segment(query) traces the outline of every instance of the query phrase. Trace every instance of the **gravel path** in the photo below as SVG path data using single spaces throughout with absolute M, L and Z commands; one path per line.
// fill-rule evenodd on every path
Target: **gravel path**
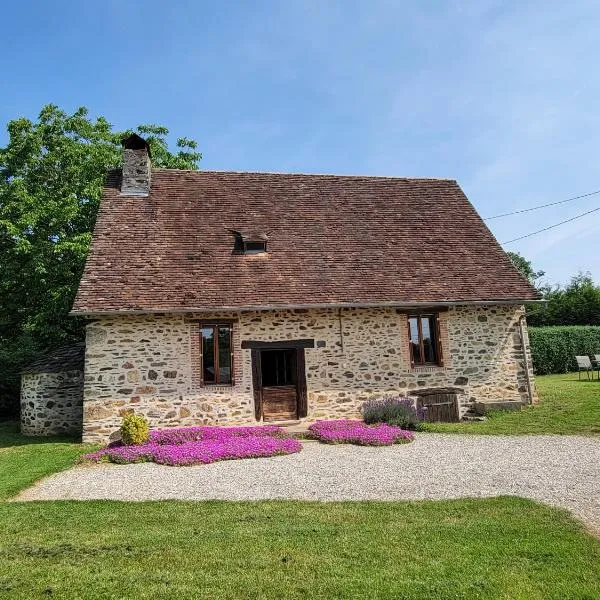
M 108 464 L 78 467 L 46 478 L 22 493 L 16 500 L 91 499 L 140 500 L 178 499 L 185 500 L 222 499 L 232 500 L 297 499 L 330 501 L 347 500 L 443 499 L 465 497 L 485 497 L 508 494 L 526 497 L 570 510 L 596 532 L 600 534 L 600 439 L 574 436 L 490 436 L 431 434 L 418 434 L 414 443 L 381 448 L 340 445 L 334 446 L 307 441 L 299 454 L 269 458 L 228 461 L 193 467 L 169 467 L 149 463 L 121 466 Z

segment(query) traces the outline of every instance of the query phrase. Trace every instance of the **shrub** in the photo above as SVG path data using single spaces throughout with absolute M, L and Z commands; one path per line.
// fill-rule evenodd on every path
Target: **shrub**
M 122 442 L 126 445 L 141 445 L 145 443 L 149 440 L 149 425 L 147 420 L 142 416 L 131 413 L 124 416 L 120 429 Z
M 535 373 L 539 375 L 554 373 L 564 373 L 577 370 L 577 364 L 574 357 L 578 355 L 592 355 L 600 352 L 600 326 L 550 326 L 546 327 L 528 327 L 532 358 Z
M 405 397 L 386 397 L 378 400 L 370 400 L 364 403 L 362 407 L 363 420 L 368 424 L 383 423 L 400 427 L 405 429 L 414 430 L 418 429 L 422 417 L 415 408 L 413 400 Z
M 360 445 L 379 446 L 409 442 L 414 439 L 414 434 L 409 431 L 405 431 L 396 426 L 386 424 L 368 425 L 358 420 L 333 420 L 329 421 L 317 421 L 308 428 L 312 436 L 320 441 L 328 443 L 348 443 Z

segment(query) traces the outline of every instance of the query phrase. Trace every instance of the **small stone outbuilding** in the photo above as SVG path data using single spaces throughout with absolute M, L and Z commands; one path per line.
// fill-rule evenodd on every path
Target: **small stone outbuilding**
M 82 429 L 83 407 L 84 360 L 85 344 L 82 342 L 60 348 L 28 365 L 21 373 L 21 428 L 23 434 L 45 436 L 59 434 L 71 434 L 80 435 Z

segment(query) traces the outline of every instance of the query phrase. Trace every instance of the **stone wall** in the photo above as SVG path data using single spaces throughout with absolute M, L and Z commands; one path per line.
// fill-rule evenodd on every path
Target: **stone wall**
M 21 429 L 24 435 L 41 436 L 60 434 L 81 434 L 82 428 L 83 404 L 83 373 L 79 370 L 57 373 L 26 373 L 22 375 L 21 384 Z
M 104 441 L 117 431 L 122 415 L 132 411 L 147 416 L 153 426 L 208 424 L 245 424 L 255 422 L 250 351 L 241 349 L 241 340 L 275 341 L 314 337 L 315 348 L 306 349 L 306 369 L 308 396 L 308 422 L 320 418 L 358 417 L 360 406 L 366 399 L 391 394 L 406 394 L 418 389 L 451 386 L 460 388 L 460 412 L 463 416 L 477 400 L 518 399 L 527 403 L 526 371 L 519 333 L 519 319 L 523 312 L 522 306 L 455 307 L 440 314 L 440 330 L 444 361 L 441 367 L 411 368 L 408 341 L 407 314 L 392 308 L 325 310 L 290 310 L 202 315 L 181 315 L 125 316 L 101 318 L 88 325 L 84 393 L 84 441 Z M 232 386 L 203 386 L 197 373 L 201 358 L 198 337 L 200 319 L 214 320 L 220 318 L 234 319 L 233 331 L 235 380 Z

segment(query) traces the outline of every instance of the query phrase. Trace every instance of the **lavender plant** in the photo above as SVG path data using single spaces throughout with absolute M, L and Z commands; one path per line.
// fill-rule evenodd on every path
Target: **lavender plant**
M 384 423 L 397 426 L 405 429 L 414 430 L 418 429 L 423 418 L 422 411 L 415 408 L 413 400 L 406 397 L 398 397 L 390 396 L 375 400 L 370 400 L 364 403 L 362 407 L 363 421 L 368 424 Z

